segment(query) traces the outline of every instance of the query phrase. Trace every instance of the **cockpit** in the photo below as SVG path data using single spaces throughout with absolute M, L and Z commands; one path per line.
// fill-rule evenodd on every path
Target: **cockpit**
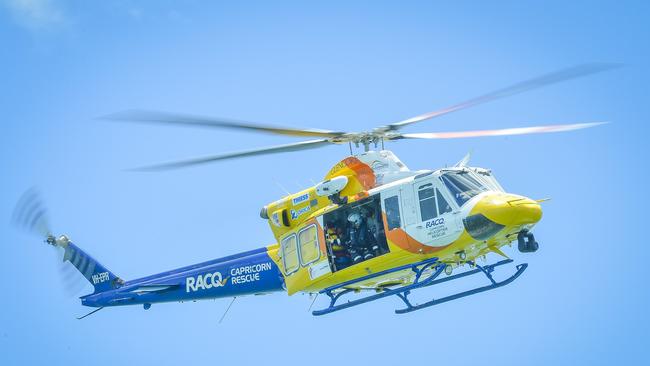
M 462 206 L 473 197 L 485 191 L 499 191 L 503 192 L 503 188 L 499 184 L 489 170 L 478 168 L 464 168 L 456 170 L 449 170 L 442 173 L 440 177 L 445 186 L 460 208 Z

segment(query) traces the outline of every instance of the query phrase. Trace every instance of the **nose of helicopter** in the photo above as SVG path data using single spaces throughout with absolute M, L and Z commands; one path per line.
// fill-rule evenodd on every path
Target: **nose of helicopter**
M 517 195 L 509 194 L 495 193 L 484 197 L 477 205 L 473 211 L 477 211 L 490 220 L 500 225 L 507 226 L 511 226 L 531 224 L 537 223 L 542 218 L 542 212 L 540 204 L 536 201 L 529 198 Z

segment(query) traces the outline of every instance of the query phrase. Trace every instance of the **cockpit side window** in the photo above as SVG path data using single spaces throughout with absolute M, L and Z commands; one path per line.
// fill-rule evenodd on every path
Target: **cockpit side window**
M 452 208 L 444 197 L 438 189 L 436 189 L 437 205 L 439 214 L 443 214 L 445 213 L 452 212 Z
M 431 219 L 437 216 L 437 212 L 435 198 L 435 191 L 431 183 L 423 185 L 418 188 L 418 195 L 420 208 L 421 218 L 422 221 L 426 221 Z

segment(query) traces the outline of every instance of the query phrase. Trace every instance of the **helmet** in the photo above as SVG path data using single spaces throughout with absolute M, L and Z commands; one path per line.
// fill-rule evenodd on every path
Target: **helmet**
M 351 213 L 348 217 L 348 221 L 356 225 L 358 225 L 360 224 L 362 219 L 360 214 L 358 213 Z

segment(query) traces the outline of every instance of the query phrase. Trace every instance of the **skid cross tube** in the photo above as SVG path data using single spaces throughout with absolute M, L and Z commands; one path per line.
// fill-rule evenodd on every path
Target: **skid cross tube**
M 442 278 L 436 280 L 428 284 L 427 286 L 430 286 L 442 283 L 461 278 L 473 275 L 482 272 L 486 272 L 490 273 L 494 271 L 495 267 L 496 267 L 510 263 L 514 261 L 511 259 L 506 259 L 501 261 L 500 261 L 490 265 L 482 266 L 476 265 L 478 268 Z M 469 261 L 468 264 L 472 265 L 474 263 Z
M 520 264 L 516 266 L 516 272 L 505 280 L 498 282 L 493 279 L 491 273 L 495 267 L 512 262 L 512 260 L 504 260 L 487 266 L 480 266 L 470 262 L 467 263 L 473 264 L 477 267 L 476 269 L 445 278 L 429 283 L 428 286 L 452 280 L 482 272 L 491 282 L 491 284 L 451 295 L 441 298 L 432 300 L 422 304 L 416 305 L 411 304 L 406 297 L 408 293 L 397 295 L 406 303 L 406 308 L 394 310 L 396 314 L 402 314 L 418 310 L 450 301 L 490 290 L 509 284 L 521 275 L 527 267 L 527 263 Z
M 333 286 L 327 288 L 319 292 L 327 295 L 330 299 L 330 303 L 327 308 L 313 311 L 312 314 L 316 316 L 328 314 L 336 311 L 355 306 L 382 298 L 403 293 L 409 290 L 425 286 L 434 280 L 444 269 L 446 265 L 438 262 L 438 258 L 434 257 L 414 264 L 406 265 L 368 275 Z M 400 287 L 396 289 L 385 290 L 380 293 L 344 303 L 336 305 L 337 300 L 343 295 L 356 290 L 344 287 L 387 274 L 411 268 L 415 274 L 415 279 L 412 284 Z M 420 279 L 425 270 L 433 266 L 437 264 L 433 273 L 421 282 Z M 341 292 L 334 294 L 333 291 L 344 288 Z

